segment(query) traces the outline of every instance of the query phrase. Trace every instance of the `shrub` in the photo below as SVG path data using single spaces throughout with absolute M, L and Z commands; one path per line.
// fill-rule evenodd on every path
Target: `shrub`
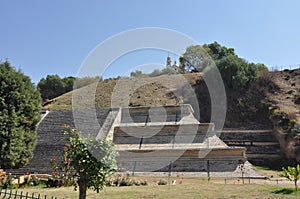
M 122 177 L 119 183 L 119 186 L 133 186 L 134 185 L 134 181 L 127 177 Z
M 300 133 L 300 126 L 299 125 L 294 123 L 294 125 L 292 129 L 291 130 L 291 134 L 294 135 L 299 135 Z
M 167 185 L 167 181 L 162 179 L 160 179 L 157 184 L 160 185 Z
M 148 182 L 146 180 L 142 180 L 141 183 L 142 186 L 144 186 L 148 185 Z
M 145 180 L 132 180 L 134 181 L 134 185 L 137 186 L 144 186 L 148 185 L 147 181 Z
M 132 185 L 139 186 L 144 186 L 148 185 L 148 182 L 145 180 L 140 180 L 130 179 L 129 176 L 130 175 L 122 176 L 120 173 L 117 177 L 109 179 L 108 181 L 107 179 L 106 186 L 134 186 Z

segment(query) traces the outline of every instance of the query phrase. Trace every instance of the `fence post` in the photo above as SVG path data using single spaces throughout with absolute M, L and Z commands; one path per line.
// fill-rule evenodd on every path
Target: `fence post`
M 17 197 L 17 190 L 16 190 L 14 195 L 15 195 L 14 199 L 18 198 Z
M 26 199 L 28 199 L 28 192 L 26 192 Z

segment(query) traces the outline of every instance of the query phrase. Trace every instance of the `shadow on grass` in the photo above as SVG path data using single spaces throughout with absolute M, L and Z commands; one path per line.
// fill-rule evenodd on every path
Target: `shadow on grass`
M 281 189 L 277 189 L 273 191 L 272 192 L 272 193 L 277 194 L 292 195 L 296 195 L 297 193 L 300 194 L 300 192 L 298 191 L 296 192 L 295 188 L 279 188 Z

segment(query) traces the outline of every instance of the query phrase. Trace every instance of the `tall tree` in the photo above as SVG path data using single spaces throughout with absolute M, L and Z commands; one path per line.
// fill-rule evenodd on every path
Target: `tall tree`
M 47 77 L 46 78 L 42 78 L 37 85 L 37 87 L 41 94 L 43 100 L 45 101 L 48 99 L 52 99 L 61 95 L 68 92 L 72 91 L 73 89 L 77 89 L 102 80 L 102 77 L 97 76 L 95 77 L 88 77 L 76 78 L 71 76 L 67 77 L 61 78 L 57 75 L 47 75 Z
M 47 75 L 47 77 L 40 80 L 37 86 L 41 94 L 43 100 L 50 99 L 52 99 L 61 95 L 66 92 L 66 83 L 57 75 Z
M 191 72 L 195 71 L 200 72 L 202 71 L 214 61 L 220 72 L 226 86 L 230 88 L 237 89 L 245 87 L 251 82 L 255 81 L 258 77 L 259 71 L 263 70 L 267 70 L 267 68 L 264 64 L 260 64 L 250 63 L 236 55 L 233 48 L 229 48 L 222 46 L 216 42 L 209 44 L 190 46 L 187 48 L 180 61 L 181 64 L 184 65 L 186 71 Z
M 0 167 L 5 169 L 18 168 L 27 164 L 32 157 L 36 141 L 36 132 L 37 124 L 40 119 L 40 111 L 41 101 L 39 92 L 36 90 L 29 77 L 24 75 L 21 71 L 16 71 L 7 60 L 6 62 L 0 63 Z

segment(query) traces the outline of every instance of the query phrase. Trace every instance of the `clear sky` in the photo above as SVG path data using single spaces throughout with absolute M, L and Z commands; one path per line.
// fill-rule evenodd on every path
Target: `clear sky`
M 1 24 L 0 35 L 0 58 L 3 62 L 7 57 L 13 66 L 19 68 L 35 82 L 49 74 L 57 74 L 61 76 L 75 76 L 82 62 L 93 48 L 109 37 L 120 32 L 135 28 L 150 27 L 159 27 L 172 29 L 183 33 L 203 44 L 216 41 L 225 46 L 235 48 L 237 54 L 249 61 L 263 63 L 270 67 L 284 65 L 295 65 L 300 64 L 300 1 L 296 0 L 279 1 L 275 0 L 253 0 L 249 1 L 235 0 L 188 0 L 184 1 L 174 0 L 118 0 L 101 1 L 97 0 L 80 1 L 76 0 L 0 0 L 0 20 Z M 122 75 L 124 68 L 151 62 L 165 64 L 166 52 L 151 52 L 143 56 L 129 56 L 115 64 L 116 68 L 109 72 L 106 76 Z

